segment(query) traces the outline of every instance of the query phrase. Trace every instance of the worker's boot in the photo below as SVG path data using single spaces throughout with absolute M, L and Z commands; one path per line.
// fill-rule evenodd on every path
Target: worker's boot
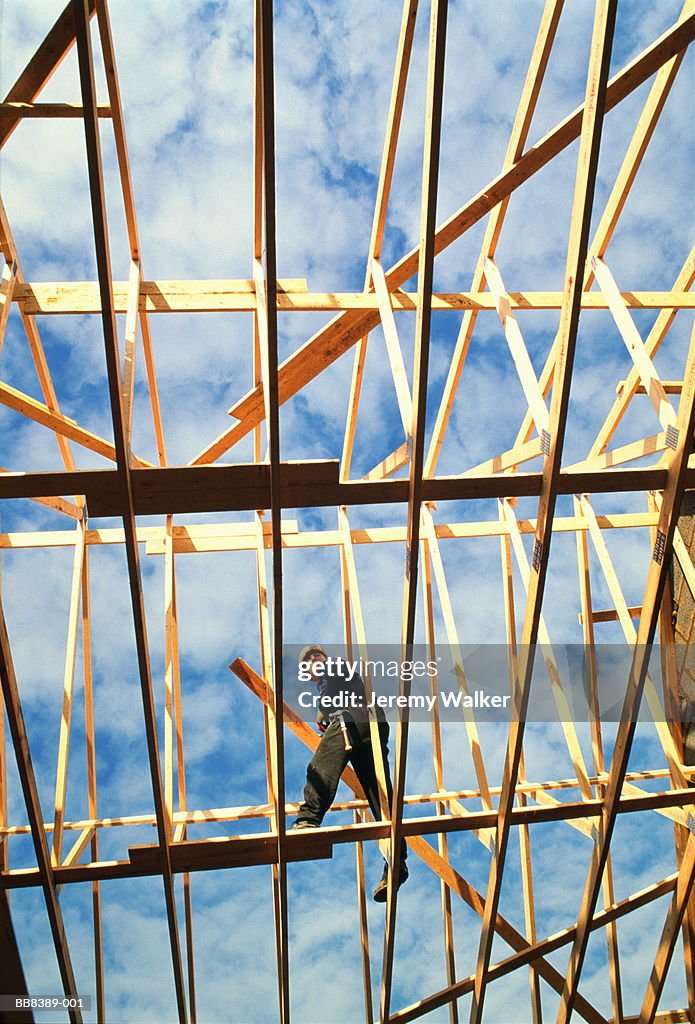
M 384 870 L 382 876 L 373 893 L 373 898 L 376 903 L 385 903 L 387 899 L 388 881 L 388 864 L 385 864 Z M 407 864 L 401 860 L 398 876 L 398 889 L 407 879 L 409 874 Z
M 292 825 L 288 831 L 296 831 L 300 830 L 317 828 L 319 827 L 316 823 L 304 820 L 296 820 Z

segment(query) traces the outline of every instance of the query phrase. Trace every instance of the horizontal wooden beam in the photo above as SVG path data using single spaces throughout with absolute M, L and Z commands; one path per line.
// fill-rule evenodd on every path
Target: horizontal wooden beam
M 216 279 L 212 280 L 166 280 L 144 281 L 140 283 L 138 308 L 140 312 L 212 312 L 256 309 L 255 285 L 253 279 Z M 42 282 L 38 283 L 24 283 L 14 291 L 13 297 L 25 312 L 35 315 L 72 314 L 101 314 L 101 299 L 98 282 Z M 307 292 L 307 282 L 304 278 L 278 279 L 278 299 L 286 300 L 289 296 L 296 302 L 304 302 Z M 118 281 L 113 284 L 115 313 L 126 314 L 128 305 L 129 281 Z
M 237 867 L 277 863 L 277 835 L 265 833 L 234 837 L 219 837 L 206 840 L 185 840 L 171 845 L 172 869 L 177 872 L 204 870 L 227 867 Z M 327 841 L 317 844 L 312 830 L 306 830 L 299 835 L 291 837 L 284 850 L 284 860 L 289 861 L 301 861 L 317 859 L 331 859 L 334 845 Z M 158 846 L 154 844 L 129 847 L 130 862 L 138 867 L 154 867 L 158 856 Z
M 0 122 L 9 118 L 15 119 L 62 118 L 82 118 L 84 114 L 84 109 L 81 105 L 69 103 L 43 103 L 21 102 L 6 102 L 0 104 Z M 102 105 L 97 108 L 98 117 L 107 118 L 111 116 L 111 108 L 107 105 Z
M 688 1008 L 683 1008 L 679 1009 L 662 1011 L 657 1012 L 654 1018 L 654 1024 L 691 1024 L 692 1018 Z M 623 1016 L 620 1024 L 643 1024 L 643 1018 L 637 1015 Z M 618 1024 L 612 1018 L 608 1024 Z
M 72 5 L 69 1 L 53 25 L 5 97 L 5 103 L 31 103 L 43 89 L 75 42 L 75 24 Z M 0 124 L 0 147 L 4 146 L 21 119 L 21 115 L 17 113 L 14 117 L 4 118 Z M 87 7 L 90 18 L 94 13 L 96 0 L 88 0 Z
M 223 822 L 268 817 L 272 812 L 272 806 L 266 803 L 207 809 L 193 809 L 173 812 L 172 821 L 174 825 L 194 824 L 207 825 Z M 94 818 L 66 821 L 63 826 L 66 831 L 131 826 L 155 823 L 155 816 L 151 812 L 125 816 Z M 459 803 L 463 800 L 480 800 L 480 789 L 468 789 L 458 790 L 437 790 L 427 793 L 411 794 L 404 796 L 404 803 L 408 805 L 443 802 Z M 579 788 L 576 777 L 542 782 L 520 781 L 516 793 L 527 794 L 536 800 L 539 793 Z M 627 773 L 626 786 L 630 787 L 634 782 L 669 778 L 669 768 Z M 334 802 L 329 809 L 333 812 L 367 808 L 367 800 L 356 799 Z M 0 826 L 0 837 L 30 834 L 31 828 L 28 824 Z M 608 774 L 589 776 L 589 782 L 593 787 L 605 782 Z M 285 806 L 286 814 L 295 813 L 299 803 L 287 801 Z M 54 827 L 52 820 L 43 823 L 44 832 L 51 833 Z M 500 787 L 490 786 L 489 791 L 492 796 L 499 795 Z M 634 786 L 625 792 L 643 793 Z M 311 731 L 316 741 L 314 748 L 318 746 L 319 736 Z M 286 724 L 292 724 L 285 707 Z M 306 739 L 306 732 L 302 729 L 302 738 Z M 306 724 L 297 715 L 297 721 Z
M 132 469 L 132 482 L 136 515 L 173 514 L 221 511 L 250 511 L 269 508 L 269 469 L 265 463 Z M 281 503 L 283 508 L 301 508 L 399 503 L 407 502 L 408 480 L 394 480 L 338 482 L 338 461 L 282 463 L 281 482 Z M 0 498 L 45 497 L 73 494 L 86 496 L 91 516 L 120 516 L 125 505 L 117 470 L 86 470 L 73 472 L 9 473 L 0 474 Z M 463 500 L 532 496 L 540 493 L 540 473 L 518 473 L 513 475 L 483 474 L 471 477 L 439 477 L 423 481 L 423 501 Z M 561 472 L 558 488 L 560 494 L 623 493 L 663 489 L 667 471 L 660 466 L 588 472 Z M 695 468 L 689 468 L 686 487 L 695 487 Z
M 255 550 L 257 543 L 254 523 L 234 523 L 180 525 L 173 528 L 173 548 L 174 554 L 239 550 Z M 75 530 L 22 531 L 0 534 L 0 549 L 17 550 L 45 547 L 72 547 L 75 543 Z M 343 540 L 340 530 L 299 530 L 296 519 L 282 519 L 283 546 L 301 548 L 341 546 Z M 499 520 L 484 521 L 437 524 L 434 531 L 438 539 L 467 539 L 509 535 L 509 525 Z M 596 516 L 600 529 L 634 529 L 655 526 L 658 521 L 658 513 L 622 513 Z M 405 543 L 406 527 L 352 528 L 350 535 L 353 544 L 389 543 Z M 167 532 L 161 527 L 140 527 L 137 531 L 137 541 L 146 543 L 146 553 L 152 555 L 165 554 Z M 111 545 L 124 543 L 124 532 L 120 527 L 86 531 L 87 545 Z M 589 531 L 585 517 L 555 517 L 553 525 L 554 532 Z M 535 534 L 536 519 L 518 520 L 519 533 Z M 270 523 L 264 523 L 264 544 L 270 548 Z
M 661 383 L 666 394 L 681 394 L 683 387 L 683 380 L 662 380 Z M 620 394 L 628 384 L 627 379 L 621 379 L 616 386 L 616 393 Z M 639 384 L 635 390 L 635 394 L 647 394 L 644 384 Z
M 515 164 L 493 179 L 437 230 L 435 241 L 436 252 L 441 252 L 475 224 L 580 136 L 584 107 L 583 103 L 538 142 L 528 148 Z M 279 372 L 279 395 L 281 403 L 287 401 L 368 333 L 379 322 L 377 311 L 345 311 L 323 328 L 280 365 Z M 605 111 L 610 111 L 678 52 L 688 46 L 695 35 L 695 13 L 678 21 L 656 41 L 614 76 L 608 84 Z M 212 462 L 236 443 L 264 418 L 262 387 L 257 385 L 234 405 L 234 415 L 240 422 L 218 438 L 198 456 L 196 462 Z M 413 248 L 386 275 L 390 291 L 408 282 L 418 268 L 418 248 Z
M 600 622 L 619 621 L 619 614 L 616 609 L 594 610 L 591 615 L 591 621 L 595 623 Z M 632 606 L 627 609 L 629 614 L 632 619 L 639 619 L 642 611 L 642 606 Z M 579 612 L 578 617 L 579 624 L 583 624 L 583 615 Z
M 169 844 L 173 871 L 182 872 L 274 863 L 277 853 L 277 836 L 269 832 L 250 835 L 223 837 Z M 287 838 L 286 857 L 289 861 L 330 857 L 332 845 L 388 838 L 391 823 L 371 821 L 355 825 L 330 826 L 312 830 L 308 835 L 291 833 Z M 54 868 L 56 884 L 119 877 L 136 877 L 158 873 L 160 861 L 157 843 L 142 847 L 131 847 L 132 859 L 128 861 L 65 866 Z M 496 810 L 472 812 L 465 816 L 447 814 L 404 818 L 402 828 L 405 837 L 468 831 L 494 827 Z M 512 825 L 533 824 L 599 817 L 603 806 L 601 799 L 553 804 L 515 807 L 512 814 Z M 691 789 L 673 789 L 665 792 L 623 796 L 619 802 L 619 813 L 642 813 L 666 808 L 695 806 L 695 792 Z M 41 885 L 37 869 L 17 869 L 0 874 L 0 889 Z
M 139 311 L 150 313 L 183 312 L 255 311 L 258 305 L 251 280 L 166 280 L 142 281 L 140 288 Z M 17 285 L 13 297 L 27 315 L 96 314 L 102 312 L 98 282 L 34 282 Z M 283 311 L 305 311 L 378 310 L 378 298 L 374 292 L 308 292 L 305 279 L 278 280 L 278 310 Z M 624 291 L 621 295 L 626 307 L 632 309 L 672 309 L 695 308 L 695 293 L 687 291 Z M 482 291 L 436 293 L 432 297 L 432 310 L 461 310 L 492 311 L 496 310 L 494 294 Z M 562 293 L 555 291 L 516 291 L 507 295 L 509 308 L 515 310 L 561 309 Z M 394 311 L 415 311 L 417 295 L 396 288 L 389 296 Z M 24 105 L 38 112 L 22 116 L 71 116 L 69 105 Z M 581 299 L 582 309 L 608 309 L 607 298 L 600 292 L 584 292 Z M 116 313 L 127 313 L 128 281 L 113 282 Z M 39 112 L 46 107 L 67 108 L 63 115 Z M 7 106 L 0 104 L 0 118 Z

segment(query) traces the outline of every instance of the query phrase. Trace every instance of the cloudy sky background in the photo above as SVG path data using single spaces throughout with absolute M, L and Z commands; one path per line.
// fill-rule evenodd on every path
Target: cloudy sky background
M 250 3 L 112 0 L 111 10 L 146 278 L 250 277 L 252 245 L 252 7 Z M 278 276 L 307 278 L 310 290 L 358 290 L 362 287 L 400 17 L 400 4 L 290 1 L 276 4 Z M 265 802 L 261 708 L 225 667 L 239 654 L 259 667 L 254 554 L 241 552 L 177 557 L 189 808 Z M 459 0 L 450 4 L 438 222 L 499 173 L 543 5 L 537 0 L 491 4 Z M 95 279 L 82 123 L 78 121 L 25 121 L 0 159 L 0 186 L 28 281 Z M 199 1021 L 271 1021 L 277 1018 L 271 890 L 268 869 L 250 868 L 192 877 Z M 100 814 L 114 816 L 152 808 L 123 550 L 105 547 L 90 550 Z M 692 52 L 675 83 L 606 258 L 622 289 L 669 289 L 692 241 Z M 250 314 L 150 317 L 170 463 L 184 464 L 231 423 L 226 411 L 252 384 Z M 72 550 L 3 552 L 3 595 L 45 818 L 52 817 Z M 292 1009 L 297 1021 L 325 1021 L 354 1021 L 363 1015 L 352 847 L 337 847 L 333 860 L 289 867 Z M 103 884 L 107 1009 L 113 1021 L 173 1019 L 175 1010 L 161 880 L 146 879 Z M 480 314 L 439 464 L 440 473 L 460 472 L 513 445 L 526 405 L 496 314 Z M 561 289 L 577 150 L 576 142 L 514 195 L 495 260 L 509 290 Z M 38 320 L 63 412 L 106 438 L 112 437 L 99 318 L 74 316 Z M 581 321 L 564 462 L 585 456 L 632 362 L 608 312 L 590 312 Z M 399 900 L 393 1006 L 400 1007 L 445 985 L 438 879 L 412 857 L 412 878 Z M 498 539 L 491 538 L 441 544 L 460 639 L 472 644 L 504 641 Z M 417 242 L 428 12 L 423 5 L 418 24 L 383 254 L 388 266 Z M 281 409 L 283 458 L 339 458 L 353 362 L 350 352 Z M 285 552 L 286 639 L 337 641 L 342 633 L 337 548 Z M 532 830 L 539 937 L 575 921 L 591 850 L 589 840 L 564 824 Z M 594 4 L 567 4 L 530 134 L 532 144 L 582 101 Z M 352 473 L 366 472 L 403 441 L 383 340 L 379 329 L 371 336 Z M 672 826 L 654 814 L 648 826 L 626 816 L 618 821 L 613 848 L 617 900 L 674 871 Z M 401 545 L 363 545 L 355 551 L 369 641 L 399 641 L 403 554 Z M 52 0 L 0 5 L 0 88 L 6 93 L 63 7 Z M 11 904 L 31 992 L 61 990 L 40 891 L 15 891 Z M 638 1012 L 667 905 L 662 900 L 619 923 L 626 1014 Z M 574 536 L 558 535 L 553 542 L 544 613 L 554 643 L 580 641 Z M 1 465 L 17 471 L 60 468 L 51 432 L 0 407 Z M 680 4 L 620 1 L 612 70 L 621 68 L 678 18 Z M 599 218 L 648 90 L 649 82 L 606 117 L 594 221 Z M 80 990 L 93 993 L 89 887 L 65 886 L 61 898 Z M 649 560 L 648 531 L 615 531 L 606 540 L 629 604 L 640 604 Z M 567 778 L 573 771 L 559 725 L 529 725 L 526 748 L 528 778 Z M 142 558 L 151 652 L 160 719 L 163 711 L 163 559 Z M 436 289 L 468 289 L 485 227 L 480 222 L 435 261 Z M 127 278 L 128 252 L 110 127 L 102 121 L 114 278 Z M 12 313 L 2 357 L 2 380 L 41 397 L 19 318 Z M 461 318 L 435 314 L 428 405 L 431 428 Z M 81 677 L 77 672 L 67 816 L 87 816 Z M 530 1019 L 527 974 L 521 971 L 489 987 L 486 1020 Z M 475 780 L 462 726 L 444 727 L 445 781 L 450 787 L 472 787 Z M 597 932 L 590 943 L 581 991 L 610 1016 L 604 935 Z M 29 502 L 6 502 L 1 530 L 70 529 L 67 519 Z M 412 728 L 406 790 L 415 793 L 434 788 L 429 727 Z M 472 835 L 450 839 L 451 862 L 484 893 L 490 856 Z M 654 363 L 664 379 L 681 377 L 692 320 L 680 313 Z M 518 317 L 538 374 L 560 319 L 553 311 Z M 459 977 L 474 970 L 480 921 L 465 905 L 454 907 Z M 318 313 L 280 316 L 280 355 L 292 353 L 329 318 Z M 155 462 L 156 452 L 140 359 L 135 409 L 134 450 Z M 521 885 L 513 837 L 500 912 L 523 932 Z M 641 397 L 616 434 L 616 445 L 659 431 L 649 400 Z M 80 102 L 75 53 L 70 53 L 40 99 Z M 127 845 L 154 840 L 151 828 L 104 830 L 101 856 L 127 857 Z M 437 522 L 497 518 L 496 502 L 441 503 Z M 629 767 L 656 768 L 665 764 L 653 727 L 641 727 Z M 307 752 L 294 737 L 287 736 L 287 798 L 300 797 Z M 499 781 L 505 731 L 488 725 L 480 730 L 490 782 Z M 356 508 L 351 525 L 404 525 L 404 508 Z M 681 951 L 676 953 L 661 1006 L 686 1004 Z M 384 909 L 371 906 L 372 976 L 378 987 Z M 596 512 L 645 510 L 641 495 L 595 497 Z M 335 527 L 335 510 L 287 511 L 305 528 Z M 26 820 L 10 757 L 10 821 Z M 592 554 L 594 606 L 613 604 Z M 414 315 L 398 318 L 406 361 L 411 366 Z M 30 842 L 16 840 L 11 865 L 34 864 Z M 80 469 L 108 465 L 96 454 L 73 445 Z M 368 887 L 381 873 L 380 855 L 366 849 Z M 223 461 L 247 461 L 253 452 L 246 438 Z M 238 516 L 180 516 L 181 523 L 245 519 Z M 544 1009 L 553 1018 L 558 997 L 543 983 Z M 644 338 L 656 316 L 645 311 L 634 319 Z M 592 758 L 587 726 L 578 726 L 585 760 Z M 617 625 L 606 624 L 597 638 L 621 641 Z M 515 569 L 518 620 L 523 616 L 523 585 Z M 534 517 L 536 502 L 520 500 L 518 515 Z M 567 948 L 549 958 L 564 974 Z M 510 953 L 496 938 L 493 961 Z M 191 829 L 194 838 L 228 830 Z M 561 500 L 557 513 L 571 513 L 571 499 Z M 429 1019 L 449 1020 L 446 1008 Z

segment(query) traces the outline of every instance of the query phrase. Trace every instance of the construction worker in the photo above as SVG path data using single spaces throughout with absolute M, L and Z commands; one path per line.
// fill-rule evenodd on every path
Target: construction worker
M 344 704 L 351 710 L 338 710 L 327 713 L 320 706 L 315 719 L 322 738 L 307 768 L 307 780 L 304 789 L 304 800 L 299 808 L 297 818 L 290 831 L 319 827 L 334 798 L 340 777 L 348 762 L 352 764 L 376 821 L 381 819 L 379 796 L 363 682 L 360 676 L 355 674 L 349 679 L 347 675 L 326 674 L 325 669 L 329 658 L 324 648 L 318 644 L 309 644 L 300 652 L 299 662 L 306 667 L 318 689 L 320 697 L 334 699 L 341 693 L 345 698 Z M 393 799 L 388 757 L 389 726 L 380 707 L 377 714 L 389 807 Z M 399 887 L 408 877 L 406 844 L 402 840 L 399 865 L 395 876 Z M 374 891 L 373 898 L 378 903 L 386 902 L 389 865 L 385 865 L 382 877 Z

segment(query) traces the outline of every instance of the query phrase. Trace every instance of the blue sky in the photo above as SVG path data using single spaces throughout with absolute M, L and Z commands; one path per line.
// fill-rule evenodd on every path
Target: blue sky
M 113 0 L 111 14 L 128 134 L 145 276 L 155 279 L 251 276 L 252 4 Z M 400 14 L 399 3 L 287 0 L 276 5 L 278 269 L 281 277 L 306 277 L 311 291 L 362 288 Z M 254 557 L 243 552 L 177 557 L 189 806 L 199 808 L 265 801 L 261 708 L 226 668 L 237 655 L 259 666 Z M 457 0 L 450 4 L 439 213 L 440 223 L 499 172 L 543 4 Z M 27 280 L 84 280 L 96 277 L 80 121 L 26 121 L 2 152 L 0 184 Z M 192 878 L 201 1022 L 276 1020 L 272 909 L 268 869 L 250 868 Z M 99 806 L 109 816 L 152 808 L 123 551 L 115 546 L 91 550 Z M 226 410 L 251 386 L 251 315 L 210 314 L 150 318 L 170 463 L 185 463 L 231 423 Z M 692 52 L 676 81 L 606 258 L 621 288 L 670 288 L 692 240 Z M 3 595 L 46 820 L 51 819 L 72 551 L 60 548 L 3 553 Z M 323 1022 L 329 996 L 332 1021 L 353 1021 L 363 1016 L 352 847 L 342 847 L 331 861 L 289 866 L 292 1002 L 295 1020 Z M 103 885 L 107 1007 L 113 1021 L 172 1020 L 175 1008 L 160 880 Z M 513 444 L 526 404 L 497 317 L 489 312 L 479 317 L 438 469 L 459 473 Z M 514 195 L 495 259 L 509 290 L 561 289 L 577 148 L 575 143 Z M 39 324 L 62 410 L 104 437 L 112 437 L 100 324 L 97 317 L 42 318 Z M 564 463 L 584 457 L 632 362 L 608 313 L 590 312 L 581 319 Z M 445 985 L 438 881 L 413 857 L 412 878 L 399 901 L 394 1008 Z M 501 642 L 504 638 L 497 538 L 442 543 L 442 555 L 462 642 Z M 417 242 L 428 12 L 423 6 L 418 25 L 383 254 L 388 266 Z M 281 409 L 283 458 L 339 458 L 353 361 L 348 353 Z M 286 640 L 339 640 L 342 632 L 337 548 L 285 552 Z M 591 849 L 588 839 L 565 825 L 543 825 L 532 839 L 540 937 L 574 922 Z M 593 4 L 567 4 L 529 139 L 538 140 L 582 101 Z M 404 439 L 380 329 L 371 336 L 353 466 L 355 476 L 371 468 Z M 399 641 L 403 548 L 395 544 L 355 549 L 368 640 Z M 615 831 L 617 899 L 673 871 L 672 825 L 654 814 L 647 828 L 626 816 Z M 36 0 L 30 5 L 1 3 L 0 86 L 6 92 L 58 14 L 62 2 Z M 578 641 L 575 537 L 561 534 L 553 542 L 544 613 L 554 643 Z M 31 989 L 60 990 L 40 893 L 14 893 L 11 903 Z M 663 901 L 620 923 L 627 1013 L 637 1013 L 665 911 Z M 0 407 L 1 465 L 17 471 L 59 468 L 57 446 L 48 431 Z M 674 22 L 681 5 L 620 0 L 612 67 L 617 71 Z M 600 215 L 643 103 L 648 83 L 606 117 L 596 204 Z M 613 531 L 606 540 L 629 604 L 640 604 L 649 558 L 648 532 Z M 88 887 L 71 886 L 61 896 L 80 987 L 93 991 Z M 163 559 L 142 556 L 149 633 L 160 723 L 163 704 Z M 529 726 L 526 754 L 529 778 L 568 777 L 572 768 L 559 725 Z M 481 222 L 435 261 L 436 289 L 467 289 L 485 228 Z M 128 257 L 113 145 L 102 122 L 114 278 L 127 277 Z M 485 1011 L 491 1024 L 530 1018 L 527 977 L 522 971 L 491 985 Z M 430 430 L 459 326 L 458 314 L 435 314 L 428 400 Z M 39 398 L 40 393 L 21 325 L 13 313 L 2 355 L 2 380 Z M 79 669 L 68 797 L 69 817 L 87 814 Z M 446 785 L 473 786 L 474 776 L 461 725 L 444 727 Z M 518 317 L 534 366 L 539 374 L 558 325 L 553 311 Z M 1 529 L 66 529 L 66 520 L 32 502 L 7 502 Z M 680 313 L 654 363 L 665 379 L 681 376 L 692 321 Z M 412 727 L 407 790 L 420 793 L 433 786 L 428 726 Z M 482 892 L 490 857 L 472 835 L 451 839 L 453 864 Z M 605 942 L 598 934 L 590 946 L 582 991 L 609 1014 Z M 458 902 L 454 909 L 459 977 L 472 971 L 478 944 L 478 918 Z M 293 352 L 328 319 L 319 313 L 280 316 L 280 355 Z M 136 390 L 134 449 L 154 462 L 156 454 L 141 359 Z M 660 430 L 645 397 L 637 399 L 614 438 L 616 446 Z M 80 102 L 74 52 L 53 77 L 41 99 Z M 511 852 L 500 912 L 524 930 L 517 856 Z M 287 798 L 299 799 L 308 752 L 294 737 L 287 736 Z M 436 521 L 498 518 L 494 501 L 441 504 Z M 129 844 L 152 841 L 151 828 L 104 830 L 103 856 L 124 857 Z M 641 727 L 630 767 L 662 767 L 665 761 L 652 727 Z M 351 514 L 351 525 L 404 525 L 403 508 L 365 507 Z M 502 731 L 481 728 L 489 777 L 497 782 L 504 749 Z M 642 495 L 596 497 L 596 511 L 644 511 Z M 379 980 L 383 909 L 370 905 L 373 980 Z M 306 528 L 336 527 L 335 509 L 287 512 Z M 685 1003 L 683 972 L 676 955 L 661 1005 Z M 410 373 L 414 316 L 402 313 L 397 320 Z M 12 763 L 9 794 L 12 820 L 26 820 Z M 594 558 L 594 605 L 609 608 L 611 600 Z M 73 445 L 79 468 L 108 465 L 101 457 Z M 366 849 L 368 886 L 381 874 L 378 850 Z M 12 848 L 13 866 L 33 863 L 26 841 Z M 223 461 L 245 461 L 252 456 L 248 438 Z M 187 523 L 244 519 L 240 515 L 181 517 Z M 558 997 L 543 984 L 544 1010 L 552 1018 Z M 645 312 L 635 320 L 644 338 L 654 316 Z M 589 729 L 579 726 L 584 757 L 590 759 Z M 517 514 L 534 517 L 535 501 L 523 499 Z M 517 615 L 523 615 L 523 586 L 516 572 Z M 550 959 L 564 974 L 566 948 Z M 599 639 L 620 639 L 610 623 Z M 510 951 L 496 939 L 493 960 Z

